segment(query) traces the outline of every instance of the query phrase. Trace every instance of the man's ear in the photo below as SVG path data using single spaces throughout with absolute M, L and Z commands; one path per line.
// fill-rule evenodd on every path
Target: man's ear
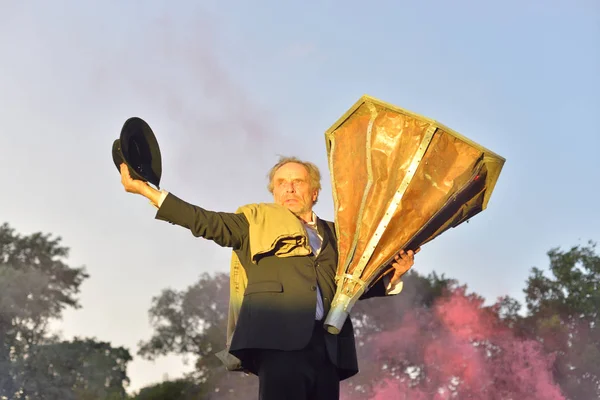
M 318 190 L 314 190 L 313 192 L 312 201 L 315 202 L 317 200 L 319 192 Z

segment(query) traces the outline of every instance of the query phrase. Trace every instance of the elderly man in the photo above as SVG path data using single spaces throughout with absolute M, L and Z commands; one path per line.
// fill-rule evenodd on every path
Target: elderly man
M 158 209 L 156 218 L 187 228 L 195 236 L 211 240 L 222 246 L 232 248 L 232 283 L 230 297 L 240 290 L 240 298 L 230 302 L 230 328 L 227 353 L 240 363 L 239 368 L 257 375 L 259 379 L 259 396 L 261 400 L 339 400 L 339 382 L 357 373 L 358 368 L 352 323 L 348 317 L 339 335 L 329 334 L 322 326 L 336 291 L 335 277 L 337 264 L 336 234 L 333 223 L 318 218 L 313 211 L 320 189 L 320 172 L 314 164 L 291 157 L 280 160 L 269 172 L 269 188 L 275 202 L 246 205 L 235 213 L 215 212 L 190 204 L 165 191 L 158 191 L 142 181 L 132 179 L 125 164 L 121 165 L 122 184 L 127 192 L 139 194 L 149 199 Z M 395 271 L 391 279 L 381 280 L 361 297 L 365 298 L 397 294 L 401 289 L 401 276 L 413 266 L 413 252 L 400 252 L 393 263 Z

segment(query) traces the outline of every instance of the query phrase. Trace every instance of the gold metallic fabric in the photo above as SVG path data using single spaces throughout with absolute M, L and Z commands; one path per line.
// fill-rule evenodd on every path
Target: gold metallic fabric
M 437 122 L 368 96 L 364 96 L 325 133 L 329 170 L 331 175 L 339 255 L 337 272 L 338 292 L 350 297 L 356 297 L 373 285 L 381 276 L 390 271 L 390 262 L 401 249 L 413 250 L 430 241 L 451 227 L 455 227 L 485 209 L 505 161 L 505 159 Z

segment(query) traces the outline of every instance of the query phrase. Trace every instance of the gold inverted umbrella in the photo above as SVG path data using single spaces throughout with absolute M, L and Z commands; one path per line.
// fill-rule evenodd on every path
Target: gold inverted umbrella
M 339 333 L 351 309 L 360 296 L 392 269 L 391 262 L 399 250 L 415 250 L 450 228 L 455 227 L 486 208 L 504 163 L 505 159 L 434 120 L 413 113 L 369 96 L 364 96 L 325 133 L 327 153 L 332 184 L 336 228 L 339 256 L 336 277 L 338 287 L 324 326 L 333 334 Z

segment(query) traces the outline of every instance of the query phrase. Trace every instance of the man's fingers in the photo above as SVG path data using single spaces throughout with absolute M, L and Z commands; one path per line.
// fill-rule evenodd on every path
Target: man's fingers
M 415 250 L 416 251 L 410 250 L 408 250 L 408 252 L 403 251 L 405 250 L 400 250 L 394 257 L 395 262 L 399 263 L 403 260 L 405 261 L 414 262 L 414 255 L 418 253 L 420 251 L 420 247 Z
M 125 191 L 132 193 L 137 193 L 138 191 L 135 187 L 135 183 L 131 176 L 130 175 L 129 170 L 126 164 L 121 162 L 120 166 L 121 176 L 121 182 L 124 187 Z
M 408 252 L 407 252 L 404 250 L 403 249 L 399 250 L 396 256 L 396 257 L 404 255 L 414 255 L 420 252 L 421 248 L 420 247 L 415 250 L 408 250 Z
M 129 171 L 126 164 L 125 163 L 121 163 L 120 166 L 120 170 L 121 174 L 123 177 L 130 178 Z
M 406 256 L 411 257 L 412 257 L 417 254 L 420 250 L 421 249 L 420 247 L 415 250 L 408 250 L 408 252 L 403 251 L 405 250 L 400 250 L 398 254 L 397 254 L 395 258 L 398 259 L 399 257 L 406 258 Z
M 414 255 L 420 251 L 420 247 L 414 251 L 409 249 L 406 253 L 404 250 L 400 250 L 394 257 L 394 261 L 392 264 L 394 268 L 394 272 L 390 281 L 390 285 L 395 285 L 401 279 L 402 275 L 410 269 L 414 263 Z

